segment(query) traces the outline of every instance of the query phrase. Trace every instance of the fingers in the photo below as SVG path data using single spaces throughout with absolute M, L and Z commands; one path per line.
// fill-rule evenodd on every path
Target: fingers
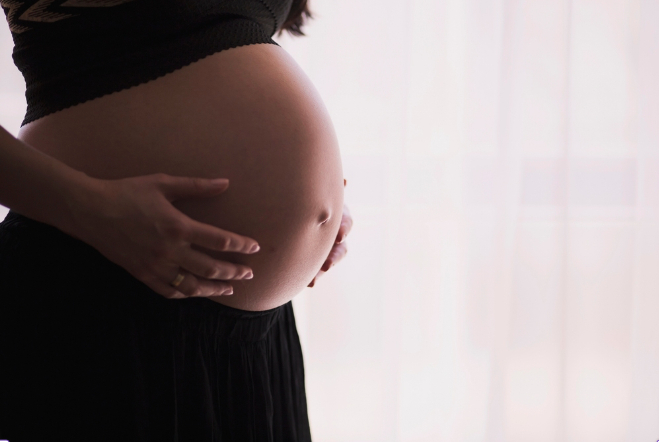
M 347 245 L 348 244 L 344 243 L 334 245 L 327 259 L 321 268 L 322 271 L 327 271 L 342 259 L 344 258 L 347 253 Z
M 188 297 L 206 297 L 224 295 L 231 295 L 233 292 L 233 288 L 228 282 L 220 281 L 214 281 L 196 277 L 188 272 L 182 271 L 184 275 L 183 279 L 176 289 L 184 295 Z
M 342 218 L 339 230 L 337 234 L 336 241 L 337 244 L 343 243 L 343 242 L 349 233 L 352 228 L 353 224 L 353 220 L 348 209 L 347 205 L 344 205 L 344 209 L 343 211 Z
M 194 177 L 179 177 L 162 174 L 156 174 L 156 180 L 160 189 L 169 201 L 173 201 L 186 198 L 207 197 L 216 195 L 226 190 L 229 185 L 229 180 L 225 178 L 215 179 L 209 179 Z
M 221 251 L 247 253 L 256 253 L 260 248 L 257 242 L 250 238 L 240 235 L 203 223 L 188 218 L 188 224 L 190 228 L 187 236 L 187 240 L 192 243 L 212 250 Z
M 218 261 L 203 253 L 190 249 L 186 249 L 182 254 L 179 259 L 181 267 L 196 275 L 205 279 L 216 280 L 252 279 L 253 273 L 249 267 L 222 261 Z
M 164 283 L 158 279 L 156 279 L 147 282 L 147 285 L 155 292 L 168 299 L 182 299 L 187 297 L 175 288 L 168 284 Z
M 344 206 L 341 223 L 337 235 L 335 242 L 329 255 L 320 270 L 307 287 L 314 287 L 316 280 L 337 263 L 347 254 L 347 246 L 344 242 L 353 225 L 353 221 L 349 211 L 348 206 L 344 204 Z M 347 180 L 344 178 L 344 186 L 347 186 Z
M 153 273 L 146 274 L 143 270 L 132 275 L 151 288 L 155 292 L 168 299 L 183 299 L 189 297 L 207 297 L 223 295 L 231 295 L 233 292 L 233 287 L 226 281 L 210 280 L 195 276 L 187 271 L 175 266 L 173 271 L 171 266 L 166 275 Z M 179 271 L 184 277 L 175 288 L 171 283 L 177 278 Z
M 168 299 L 181 299 L 189 297 L 207 297 L 223 295 L 231 295 L 233 292 L 233 288 L 228 281 L 216 280 L 207 279 L 193 274 L 183 268 L 175 267 L 173 271 L 170 265 L 170 270 L 164 273 L 168 274 L 151 274 L 151 276 L 139 275 L 139 279 L 149 286 L 154 291 Z M 171 283 L 177 278 L 179 271 L 184 277 L 175 288 Z M 243 268 L 245 266 L 237 266 Z
M 330 252 L 329 256 L 323 264 L 320 270 L 314 278 L 307 287 L 313 287 L 317 279 L 319 278 L 332 267 L 345 257 L 347 253 L 347 243 L 342 243 L 340 244 L 335 244 Z

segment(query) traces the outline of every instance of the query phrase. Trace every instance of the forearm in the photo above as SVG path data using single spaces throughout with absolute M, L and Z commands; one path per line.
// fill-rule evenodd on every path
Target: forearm
M 88 176 L 45 154 L 17 139 L 0 126 L 0 204 L 5 206 L 28 217 L 54 226 L 66 231 L 72 222 L 72 206 L 79 197 L 83 188 L 90 185 L 93 179 Z

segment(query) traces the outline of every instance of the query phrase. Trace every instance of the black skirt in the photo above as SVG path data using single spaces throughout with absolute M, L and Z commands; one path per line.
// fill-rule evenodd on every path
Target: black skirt
M 50 226 L 11 212 L 0 225 L 0 438 L 15 442 L 139 441 L 186 442 L 311 441 L 305 394 L 303 360 L 291 302 L 268 311 L 252 312 L 227 307 L 203 298 L 168 300 L 157 294 L 93 248 Z

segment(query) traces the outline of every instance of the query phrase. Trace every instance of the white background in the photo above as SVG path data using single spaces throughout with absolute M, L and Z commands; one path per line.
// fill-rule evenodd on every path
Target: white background
M 355 220 L 346 259 L 294 301 L 305 357 L 310 418 L 315 442 L 424 442 L 657 441 L 659 432 L 659 123 L 659 3 L 648 0 L 310 0 L 316 15 L 303 38 L 279 38 L 316 84 L 333 118 L 341 144 L 347 188 L 345 197 Z M 25 111 L 23 79 L 11 62 L 11 37 L 5 25 L 0 31 L 0 124 L 15 134 Z

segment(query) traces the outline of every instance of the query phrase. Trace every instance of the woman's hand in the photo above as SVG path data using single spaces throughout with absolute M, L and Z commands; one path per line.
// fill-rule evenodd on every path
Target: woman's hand
M 90 179 L 87 186 L 77 191 L 71 203 L 72 220 L 65 232 L 91 245 L 107 258 L 122 267 L 153 290 L 166 298 L 183 298 L 187 296 L 214 296 L 231 294 L 233 290 L 227 279 L 252 279 L 252 270 L 247 266 L 216 260 L 205 254 L 191 249 L 191 243 L 212 250 L 251 253 L 258 251 L 258 244 L 252 239 L 191 219 L 174 207 L 170 202 L 181 199 L 215 196 L 225 191 L 229 184 L 227 179 L 214 180 L 155 174 L 115 180 Z M 186 277 L 176 288 L 170 285 L 180 272 Z
M 345 243 L 345 239 L 351 229 L 353 224 L 353 220 L 349 212 L 348 206 L 344 204 L 342 219 L 338 233 L 333 246 L 328 257 L 322 266 L 321 269 L 308 286 L 309 287 L 313 287 L 317 279 L 321 276 L 342 259 L 343 259 L 347 252 L 347 244 Z M 348 183 L 344 178 L 344 186 Z

